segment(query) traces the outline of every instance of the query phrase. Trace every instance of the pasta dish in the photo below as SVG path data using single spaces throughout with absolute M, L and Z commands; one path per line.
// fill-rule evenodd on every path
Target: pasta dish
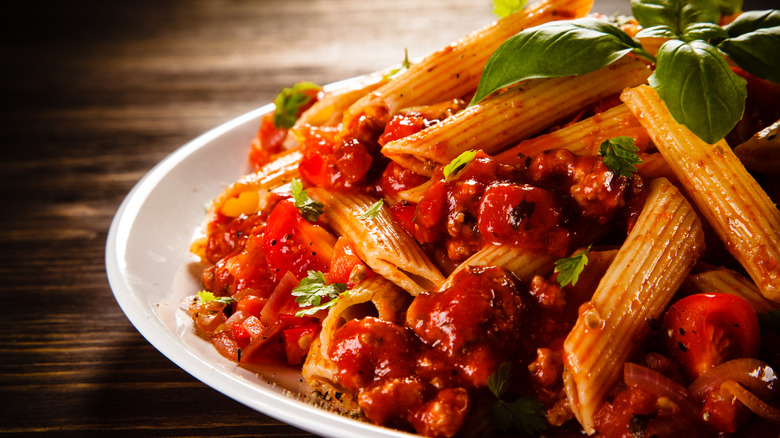
M 197 329 L 224 356 L 250 369 L 272 361 L 298 368 L 315 395 L 341 412 L 371 423 L 433 437 L 520 435 L 634 437 L 700 436 L 777 436 L 780 418 L 776 371 L 780 368 L 780 212 L 775 204 L 780 172 L 780 83 L 776 41 L 780 41 L 780 12 L 728 10 L 728 1 L 675 2 L 633 1 L 632 18 L 590 14 L 590 0 L 538 0 L 422 59 L 372 74 L 330 91 L 305 81 L 281 92 L 248 149 L 254 171 L 228 186 L 209 205 L 202 233 L 190 249 L 208 265 L 201 278 L 203 288 L 183 302 Z

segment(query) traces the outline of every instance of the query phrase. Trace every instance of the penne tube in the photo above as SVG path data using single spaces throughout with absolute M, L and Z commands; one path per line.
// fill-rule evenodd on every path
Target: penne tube
M 528 80 L 501 93 L 495 94 L 459 113 L 437 124 L 419 132 L 384 145 L 382 153 L 402 165 L 419 174 L 431 175 L 435 167 L 449 162 L 463 152 L 472 149 L 480 149 L 490 155 L 559 121 L 575 114 L 583 107 L 593 104 L 606 97 L 620 92 L 625 88 L 645 83 L 651 71 L 642 61 L 632 57 L 625 57 L 610 65 L 585 75 Z
M 354 244 L 360 258 L 374 271 L 415 296 L 421 293 L 437 289 L 445 280 L 442 274 L 423 252 L 418 243 L 392 219 L 386 206 L 382 206 L 373 218 L 361 217 L 378 200 L 365 195 L 340 193 L 317 187 L 312 187 L 306 190 L 311 198 L 324 204 L 324 214 L 330 227 L 339 235 L 348 237 Z
M 577 321 L 564 342 L 564 388 L 572 410 L 586 432 L 594 434 L 594 415 L 605 399 L 608 392 L 622 374 L 625 361 L 633 353 L 650 330 L 648 322 L 659 318 L 704 249 L 704 237 L 701 222 L 688 202 L 675 186 L 665 179 L 660 178 L 652 181 L 648 199 L 634 226 L 601 280 L 591 300 L 582 306 Z
M 756 286 L 751 282 L 739 274 L 731 270 L 722 268 L 712 270 L 690 275 L 686 280 L 685 284 L 688 290 L 692 293 L 725 293 L 739 296 L 745 299 L 757 313 L 764 313 L 774 310 L 778 308 L 777 304 L 773 303 L 762 296 Z
M 632 137 L 640 151 L 645 151 L 650 140 L 646 132 L 630 111 L 623 103 L 603 112 L 549 133 L 525 140 L 513 147 L 499 154 L 495 158 L 501 162 L 513 162 L 520 156 L 532 156 L 551 149 L 565 148 L 579 155 L 594 155 L 598 153 L 600 145 L 606 140 L 620 136 L 627 136 Z
M 762 188 L 744 167 L 727 143 L 723 140 L 711 145 L 698 138 L 686 128 L 675 121 L 655 91 L 647 85 L 624 91 L 622 98 L 647 130 L 659 150 L 693 201 L 732 255 L 739 261 L 758 287 L 764 297 L 775 302 L 780 302 L 780 211 Z
M 463 98 L 476 90 L 484 65 L 495 50 L 507 39 L 524 29 L 555 20 L 577 18 L 586 15 L 592 7 L 593 0 L 541 0 L 513 14 L 468 35 L 456 42 L 428 56 L 375 91 L 363 97 L 346 111 L 342 131 L 349 132 L 367 111 L 371 114 L 384 114 L 389 117 L 402 108 L 419 105 L 425 105 L 450 99 Z
M 337 329 L 347 321 L 353 319 L 359 319 L 368 315 L 376 315 L 384 320 L 399 322 L 403 320 L 405 309 L 411 300 L 410 296 L 391 282 L 376 274 L 341 295 L 335 305 L 329 309 L 327 317 L 323 321 L 318 337 L 313 341 L 302 369 L 302 374 L 309 386 L 322 395 L 325 400 L 334 402 L 344 412 L 359 412 L 356 398 L 338 384 L 335 377 L 338 369 L 328 356 L 328 351 Z
M 556 257 L 548 254 L 540 254 L 532 253 L 511 245 L 487 245 L 459 265 L 449 276 L 447 282 L 442 286 L 441 290 L 448 288 L 448 283 L 457 273 L 470 266 L 499 266 L 512 273 L 521 281 L 528 282 L 536 275 L 548 276 L 552 273 Z

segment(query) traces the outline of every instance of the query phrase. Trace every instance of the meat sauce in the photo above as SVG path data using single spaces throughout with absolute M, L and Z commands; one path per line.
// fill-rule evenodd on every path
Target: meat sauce
M 404 326 L 372 317 L 349 321 L 337 331 L 329 352 L 331 358 L 338 366 L 338 382 L 358 395 L 358 402 L 365 416 L 375 423 L 414 429 L 427 436 L 451 436 L 462 427 L 472 402 L 471 394 L 486 388 L 489 377 L 501 363 L 516 359 L 519 349 L 506 348 L 518 343 L 527 319 L 527 308 L 516 281 L 499 267 L 467 269 L 454 276 L 451 287 L 434 294 L 423 294 L 415 298 L 408 309 Z

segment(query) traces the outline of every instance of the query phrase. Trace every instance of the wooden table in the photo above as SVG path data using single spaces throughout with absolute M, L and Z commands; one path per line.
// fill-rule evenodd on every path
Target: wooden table
M 104 247 L 111 218 L 125 195 L 153 165 L 196 135 L 272 100 L 280 89 L 303 79 L 322 84 L 369 72 L 402 61 L 405 47 L 412 58 L 424 55 L 493 20 L 489 0 L 397 0 L 390 3 L 360 0 L 218 0 L 114 2 L 83 0 L 76 2 L 24 2 L 27 6 L 4 9 L 0 23 L 0 96 L 2 108 L 0 115 L 0 194 L 3 208 L 0 230 L 0 289 L 3 302 L 0 328 L 0 432 L 28 433 L 46 431 L 86 434 L 299 437 L 311 435 L 245 407 L 187 375 L 146 342 L 123 315 L 109 288 L 104 267 Z M 627 10 L 627 2 L 598 2 L 598 11 Z

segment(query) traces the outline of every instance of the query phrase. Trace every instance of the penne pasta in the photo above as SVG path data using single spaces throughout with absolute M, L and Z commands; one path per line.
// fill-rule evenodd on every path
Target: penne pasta
M 703 250 L 704 238 L 700 221 L 682 194 L 667 180 L 660 178 L 652 182 L 649 196 L 636 224 L 601 280 L 589 303 L 584 305 L 575 325 L 564 342 L 564 386 L 572 411 L 587 433 L 594 433 L 594 414 L 604 400 L 610 388 L 620 377 L 624 363 L 651 329 L 646 321 L 658 319 Z
M 585 119 L 549 133 L 525 140 L 497 155 L 496 159 L 502 162 L 512 162 L 519 156 L 531 156 L 551 149 L 564 148 L 580 155 L 594 155 L 598 153 L 600 146 L 605 140 L 620 136 L 628 136 L 633 138 L 637 147 L 642 151 L 646 150 L 649 142 L 647 134 L 628 108 L 623 103 L 614 107 Z
M 725 268 L 721 268 L 690 275 L 686 280 L 685 284 L 691 293 L 725 293 L 739 296 L 745 299 L 757 313 L 763 313 L 775 310 L 778 306 L 765 298 L 761 295 L 757 287 L 751 282 L 734 271 Z
M 495 49 L 508 38 L 524 29 L 557 19 L 570 19 L 585 16 L 592 6 L 592 0 L 542 0 L 467 36 L 418 62 L 386 84 L 370 94 L 366 95 L 349 108 L 345 114 L 342 130 L 348 132 L 353 129 L 358 121 L 367 111 L 372 114 L 384 114 L 387 118 L 402 108 L 419 105 L 423 105 L 466 96 L 476 90 L 484 65 Z
M 775 302 L 780 302 L 780 211 L 747 170 L 724 140 L 711 145 L 704 142 L 674 120 L 654 90 L 646 85 L 624 91 L 622 98 L 647 130 L 659 150 L 693 201 L 731 253 L 742 265 L 756 284 L 764 297 Z
M 519 280 L 528 282 L 536 275 L 541 275 L 546 276 L 552 273 L 555 257 L 549 254 L 535 254 L 510 245 L 487 245 L 463 262 L 449 275 L 448 282 L 455 275 L 464 269 L 471 266 L 500 266 L 515 275 Z M 446 283 L 440 288 L 444 289 L 448 287 Z
M 444 278 L 438 269 L 422 251 L 418 243 L 392 220 L 386 207 L 380 208 L 378 214 L 371 219 L 360 217 L 378 200 L 362 195 L 341 193 L 320 188 L 312 187 L 307 191 L 313 199 L 324 204 L 324 213 L 330 226 L 340 235 L 348 237 L 356 246 L 359 256 L 371 269 L 414 295 L 435 289 L 444 282 Z
M 302 369 L 302 375 L 313 389 L 321 394 L 325 400 L 332 401 L 344 412 L 357 412 L 358 408 L 356 399 L 339 384 L 336 375 L 338 369 L 329 357 L 328 352 L 336 330 L 349 320 L 362 318 L 367 315 L 374 314 L 383 319 L 396 322 L 403 319 L 403 313 L 411 298 L 408 294 L 383 277 L 376 275 L 365 280 L 342 295 L 323 321 L 320 333 L 312 344 Z
M 407 137 L 386 144 L 382 149 L 382 153 L 398 163 L 420 174 L 431 175 L 435 167 L 447 163 L 465 151 L 478 148 L 489 154 L 494 154 L 511 144 L 536 133 L 558 121 L 574 114 L 582 108 L 621 91 L 625 88 L 644 83 L 651 72 L 644 63 L 637 59 L 626 57 L 600 70 L 584 75 L 530 80 L 487 98 L 481 102 L 429 128 Z

